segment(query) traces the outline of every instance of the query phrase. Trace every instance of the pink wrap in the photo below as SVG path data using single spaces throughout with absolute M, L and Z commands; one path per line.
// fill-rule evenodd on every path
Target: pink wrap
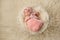
M 43 24 L 42 20 L 32 19 L 34 18 L 31 19 L 27 21 L 27 25 L 28 29 L 34 32 L 36 32 L 40 30 Z

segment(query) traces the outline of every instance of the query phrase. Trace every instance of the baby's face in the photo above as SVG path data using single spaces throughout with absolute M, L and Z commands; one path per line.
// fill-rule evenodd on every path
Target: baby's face
M 32 12 L 33 9 L 30 7 L 28 7 L 24 9 L 24 14 L 25 16 L 29 16 Z
M 35 9 L 34 12 L 32 7 L 28 7 L 24 9 L 24 15 L 27 16 L 33 13 L 33 15 L 34 15 L 38 17 L 40 15 L 39 12 L 38 13 Z

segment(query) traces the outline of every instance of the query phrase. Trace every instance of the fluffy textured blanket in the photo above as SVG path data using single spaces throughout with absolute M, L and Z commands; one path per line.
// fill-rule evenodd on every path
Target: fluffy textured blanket
M 0 0 L 0 40 L 60 40 L 60 0 Z M 18 21 L 16 19 L 18 18 L 16 18 L 18 14 L 18 9 L 19 11 L 22 7 L 27 6 L 35 6 L 36 5 L 42 5 L 42 8 L 43 6 L 48 13 L 50 17 L 50 21 L 49 26 L 42 34 L 32 35 L 25 34 L 20 32 L 20 30 L 16 21 Z

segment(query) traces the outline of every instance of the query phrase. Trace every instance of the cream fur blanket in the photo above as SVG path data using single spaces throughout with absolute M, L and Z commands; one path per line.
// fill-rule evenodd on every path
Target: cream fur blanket
M 0 0 L 0 40 L 60 40 L 60 0 Z M 18 9 L 19 11 L 22 7 L 27 6 L 27 5 L 31 6 L 30 5 L 32 6 L 37 5 L 42 5 L 49 14 L 50 18 L 50 22 L 49 26 L 42 34 L 32 35 L 29 36 L 28 34 L 26 35 L 20 32 L 19 30 L 20 30 L 16 21 L 17 21 L 16 18 L 18 14 Z

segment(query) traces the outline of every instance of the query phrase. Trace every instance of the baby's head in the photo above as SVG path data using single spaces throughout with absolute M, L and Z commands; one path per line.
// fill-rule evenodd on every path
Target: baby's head
M 32 7 L 29 7 L 25 8 L 23 13 L 24 13 L 25 16 L 29 16 L 32 12 L 33 8 L 32 10 Z

